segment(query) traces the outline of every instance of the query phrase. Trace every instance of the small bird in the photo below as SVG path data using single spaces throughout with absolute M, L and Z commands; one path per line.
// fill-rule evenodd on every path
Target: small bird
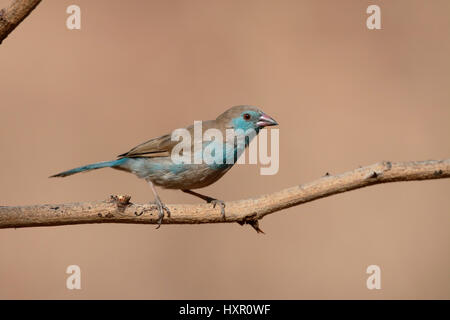
M 168 189 L 178 189 L 184 192 L 198 197 L 208 202 L 221 207 L 221 213 L 225 217 L 225 203 L 220 200 L 200 194 L 191 190 L 205 187 L 217 181 L 230 169 L 254 137 L 263 127 L 278 125 L 275 120 L 256 107 L 245 105 L 232 107 L 220 115 L 214 120 L 202 121 L 202 130 L 217 129 L 223 134 L 222 148 L 224 145 L 223 161 L 210 163 L 201 162 L 179 163 L 173 160 L 171 156 L 173 148 L 180 142 L 172 140 L 172 135 L 168 134 L 155 138 L 138 145 L 127 152 L 119 155 L 117 160 L 94 163 L 56 174 L 50 177 L 65 177 L 78 173 L 107 167 L 132 173 L 138 177 L 145 179 L 152 189 L 159 214 L 157 228 L 159 228 L 164 217 L 164 210 L 170 218 L 170 212 L 166 205 L 162 202 L 155 189 L 155 185 Z M 245 138 L 244 146 L 238 144 L 233 137 L 231 145 L 225 141 L 228 133 L 236 133 L 240 130 L 243 131 L 254 130 L 255 134 Z M 202 142 L 202 152 L 207 147 L 219 142 L 213 140 Z M 194 125 L 185 128 L 190 134 L 194 136 Z M 195 150 L 193 138 L 191 144 L 191 150 Z

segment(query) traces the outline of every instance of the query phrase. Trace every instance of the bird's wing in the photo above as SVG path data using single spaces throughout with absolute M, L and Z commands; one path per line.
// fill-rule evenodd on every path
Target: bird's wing
M 171 141 L 171 135 L 167 134 L 150 140 L 143 143 L 133 148 L 129 151 L 118 156 L 119 157 L 133 157 L 146 156 L 150 157 L 163 156 L 169 156 L 171 150 L 179 141 Z
M 168 134 L 152 139 L 141 144 L 135 147 L 129 151 L 118 156 L 119 158 L 126 157 L 151 157 L 170 156 L 171 150 L 180 142 L 176 140 L 174 141 L 171 140 L 171 134 Z M 202 121 L 202 127 L 203 131 L 212 128 L 223 129 L 221 125 L 216 123 L 216 121 L 212 120 Z M 192 125 L 186 128 L 191 134 L 191 142 L 195 141 L 194 140 L 194 126 Z

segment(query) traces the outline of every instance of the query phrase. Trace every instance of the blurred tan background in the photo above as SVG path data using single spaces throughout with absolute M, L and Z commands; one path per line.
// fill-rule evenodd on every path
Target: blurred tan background
M 18 205 L 101 200 L 118 193 L 131 194 L 134 203 L 153 200 L 149 186 L 132 175 L 108 169 L 61 179 L 47 179 L 49 175 L 84 164 L 110 159 L 146 140 L 201 119 L 211 119 L 234 104 L 255 104 L 280 122 L 280 172 L 274 176 L 260 176 L 258 166 L 236 166 L 216 184 L 200 191 L 224 200 L 243 199 L 316 179 L 327 172 L 339 173 L 382 160 L 400 161 L 449 158 L 450 154 L 450 32 L 450 1 L 331 1 L 125 1 L 45 1 L 0 45 L 0 105 L 1 115 L 0 138 L 0 205 Z M 92 225 L 0 230 L 0 298 L 31 298 L 220 299 L 311 299 L 450 298 L 450 180 L 437 180 L 374 186 L 313 202 L 267 216 L 260 224 L 266 235 L 257 235 L 250 227 L 233 224 L 163 226 L 159 231 L 150 225 Z M 65 28 L 66 8 L 75 3 L 82 9 L 82 30 L 73 32 Z M 366 29 L 366 7 L 371 4 L 381 5 L 382 31 Z M 81 266 L 82 290 L 66 290 L 66 266 L 73 264 Z M 381 290 L 366 289 L 366 267 L 373 264 L 381 266 Z M 166 203 L 198 203 L 197 199 L 178 191 L 159 191 Z M 0 0 L 4 8 L 10 0 Z

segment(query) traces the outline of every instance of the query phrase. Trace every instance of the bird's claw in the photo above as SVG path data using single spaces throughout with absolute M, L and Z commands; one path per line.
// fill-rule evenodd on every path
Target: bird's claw
M 155 202 L 158 210 L 158 218 L 157 225 L 156 229 L 159 229 L 162 223 L 162 221 L 164 217 L 164 211 L 166 211 L 168 217 L 170 218 L 170 211 L 167 206 L 158 199 L 157 198 Z
M 213 205 L 213 209 L 214 208 L 218 205 L 220 206 L 221 210 L 221 214 L 224 219 L 225 219 L 225 202 L 221 200 L 211 198 L 206 202 L 214 204 Z

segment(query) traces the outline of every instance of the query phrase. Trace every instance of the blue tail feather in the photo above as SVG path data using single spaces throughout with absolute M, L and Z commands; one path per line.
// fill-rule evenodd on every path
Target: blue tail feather
M 118 166 L 122 164 L 128 160 L 128 158 L 122 158 L 117 160 L 111 161 L 100 162 L 83 166 L 66 171 L 50 176 L 51 177 L 64 177 L 72 175 L 78 173 L 97 169 L 109 167 L 114 167 Z

